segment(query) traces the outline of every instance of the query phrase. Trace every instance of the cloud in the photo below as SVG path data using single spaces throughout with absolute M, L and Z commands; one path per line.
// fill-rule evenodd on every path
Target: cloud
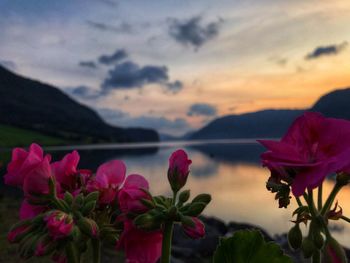
M 118 49 L 111 55 L 101 55 L 98 59 L 99 63 L 106 65 L 111 65 L 119 62 L 128 57 L 128 56 L 127 52 L 123 49 Z
M 107 77 L 101 85 L 103 92 L 107 92 L 114 89 L 128 89 L 141 88 L 146 85 L 151 84 L 159 84 L 165 87 L 171 91 L 179 91 L 182 87 L 182 83 L 178 80 L 174 82 L 169 82 L 168 68 L 165 66 L 161 66 L 149 65 L 141 66 L 131 61 L 127 61 L 116 65 L 113 69 L 109 70 Z
M 283 67 L 287 65 L 288 61 L 289 60 L 285 57 L 275 56 L 273 56 L 268 59 L 268 60 L 279 66 Z
M 192 46 L 198 48 L 210 40 L 216 37 L 219 33 L 219 28 L 222 20 L 204 25 L 201 22 L 203 17 L 199 16 L 196 16 L 184 21 L 176 19 L 171 19 L 169 25 L 169 35 L 177 42 L 186 46 Z
M 144 115 L 138 116 L 131 116 L 127 113 L 117 109 L 101 108 L 97 110 L 102 117 L 109 123 L 114 125 L 128 127 L 142 127 L 155 129 L 161 132 L 181 135 L 190 130 L 191 128 L 189 124 L 185 119 L 181 118 L 177 118 L 173 120 L 168 119 L 164 117 L 148 116 Z
M 102 31 L 108 31 L 118 33 L 130 34 L 134 32 L 134 29 L 132 25 L 126 22 L 123 22 L 118 25 L 112 25 L 100 22 L 90 21 L 92 20 L 87 20 L 86 22 L 89 27 Z
M 79 64 L 79 66 L 88 68 L 92 69 L 96 69 L 97 67 L 96 63 L 93 61 L 80 61 Z
M 83 85 L 76 87 L 68 87 L 63 89 L 69 94 L 75 97 L 77 97 L 90 100 L 98 98 L 100 96 L 100 92 L 89 87 Z
M 173 82 L 169 82 L 166 86 L 168 87 L 169 91 L 171 91 L 173 93 L 178 93 L 183 87 L 183 83 L 181 81 L 177 80 Z
M 0 65 L 1 65 L 6 68 L 12 71 L 15 71 L 17 68 L 17 66 L 15 62 L 8 60 L 0 60 Z
M 209 104 L 203 103 L 197 103 L 191 105 L 187 114 L 189 116 L 216 116 L 217 112 L 217 110 L 215 106 Z
M 316 59 L 323 56 L 336 55 L 342 51 L 348 46 L 348 42 L 342 42 L 344 43 L 331 45 L 325 46 L 320 46 L 315 48 L 312 52 L 308 53 L 305 57 L 306 60 Z

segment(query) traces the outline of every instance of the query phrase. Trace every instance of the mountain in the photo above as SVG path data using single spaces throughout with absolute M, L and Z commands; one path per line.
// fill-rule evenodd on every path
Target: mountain
M 348 119 L 350 120 L 350 88 L 344 88 L 346 89 L 341 89 L 335 90 L 323 96 L 314 104 L 310 110 L 320 112 L 326 116 L 329 117 Z
M 219 118 L 211 122 L 190 136 L 190 139 L 196 140 L 203 139 L 219 139 L 242 138 L 274 138 L 281 137 L 286 131 L 295 118 L 306 110 L 319 112 L 329 117 L 341 118 L 350 120 L 350 88 L 335 90 L 321 97 L 311 108 L 303 110 L 290 110 L 286 109 L 278 110 L 267 110 L 237 115 L 230 115 Z
M 37 131 L 49 135 L 62 138 L 73 141 L 92 142 L 126 142 L 149 141 L 159 141 L 158 134 L 154 130 L 148 129 L 134 128 L 126 129 L 112 126 L 104 122 L 98 114 L 86 106 L 80 104 L 58 89 L 52 86 L 17 75 L 0 66 L 0 123 L 26 129 Z

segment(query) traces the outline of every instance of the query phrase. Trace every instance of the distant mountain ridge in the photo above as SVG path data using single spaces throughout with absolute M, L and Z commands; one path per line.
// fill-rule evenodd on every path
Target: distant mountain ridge
M 150 141 L 159 141 L 158 133 L 152 129 L 132 128 L 126 129 L 112 126 L 104 122 L 98 114 L 88 107 L 80 104 L 58 89 L 52 86 L 17 75 L 0 66 L 0 123 L 37 131 L 50 135 L 75 141 L 94 142 L 127 142 Z
M 316 111 L 321 113 L 328 117 L 342 118 L 350 120 L 350 88 L 346 88 L 333 91 L 323 96 L 309 109 L 293 110 L 289 109 L 273 110 L 265 110 L 237 115 L 228 115 L 214 120 L 199 130 L 193 133 L 189 138 L 195 140 L 204 139 L 219 139 L 242 138 L 277 138 L 282 136 L 286 131 L 294 119 L 305 111 Z

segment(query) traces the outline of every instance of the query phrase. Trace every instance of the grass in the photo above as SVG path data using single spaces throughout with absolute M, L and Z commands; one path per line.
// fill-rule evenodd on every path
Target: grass
M 5 147 L 28 146 L 33 142 L 37 142 L 42 145 L 60 145 L 68 143 L 65 140 L 58 138 L 42 134 L 38 132 L 28 130 L 14 127 L 6 125 L 0 125 L 0 147 Z

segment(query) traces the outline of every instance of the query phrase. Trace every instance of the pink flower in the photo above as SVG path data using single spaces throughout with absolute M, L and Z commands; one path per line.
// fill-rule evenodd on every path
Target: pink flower
M 25 198 L 21 205 L 19 215 L 20 213 L 20 219 L 23 220 L 27 219 L 31 219 L 38 215 L 47 209 L 45 206 L 35 205 L 30 204 Z
M 51 164 L 51 167 L 54 175 L 57 181 L 58 182 L 65 188 L 70 190 L 74 189 L 77 179 L 77 172 L 78 174 L 77 168 L 80 158 L 80 157 L 77 151 L 73 151 L 73 152 L 66 155 L 64 157 L 61 161 L 58 161 Z
M 46 156 L 41 162 L 36 165 L 34 169 L 33 169 L 28 173 L 24 179 L 23 186 L 23 190 L 26 198 L 30 199 L 34 199 L 39 195 L 45 195 L 49 194 L 49 181 L 51 177 L 52 179 L 52 173 L 50 165 L 48 156 Z
M 47 247 L 46 245 L 41 242 L 40 241 L 36 247 L 34 255 L 35 253 L 35 256 L 39 256 L 37 257 L 41 256 L 45 255 L 45 254 Z
M 124 230 L 117 244 L 117 249 L 123 249 L 125 253 L 128 263 L 153 263 L 157 262 L 160 257 L 161 253 L 162 241 L 162 235 L 161 231 L 157 231 L 147 232 L 137 229 L 130 221 L 124 221 Z
M 23 185 L 24 179 L 30 171 L 38 165 L 43 159 L 43 151 L 41 147 L 34 143 L 31 144 L 28 152 L 21 148 L 14 148 L 12 152 L 12 158 L 11 162 L 7 165 L 7 173 L 4 177 L 5 184 L 18 187 L 22 187 Z
M 183 229 L 186 235 L 191 238 L 194 239 L 196 239 L 203 238 L 205 234 L 205 227 L 202 221 L 200 220 L 196 217 L 192 217 L 192 219 L 195 224 L 194 226 L 183 226 Z
M 50 235 L 52 236 L 54 240 L 60 239 L 66 237 L 70 235 L 73 229 L 73 221 L 72 217 L 65 213 L 60 211 L 54 211 L 48 215 L 45 219 L 46 223 L 46 226 Z
M 7 238 L 10 243 L 14 243 L 18 242 L 17 238 L 21 235 L 24 234 L 29 230 L 30 226 L 26 225 L 22 225 L 13 229 L 8 233 Z
M 140 189 L 141 188 L 148 190 L 149 189 L 149 185 L 147 181 L 142 175 L 132 174 L 127 177 L 123 186 L 118 194 L 118 199 L 120 208 L 123 213 L 133 212 L 138 213 L 146 212 L 148 209 L 140 201 L 140 199 L 149 199 L 149 196 L 145 192 Z
M 126 170 L 126 166 L 122 161 L 116 160 L 111 161 L 107 162 L 98 167 L 95 179 L 90 181 L 88 184 L 88 191 L 90 192 L 98 190 L 100 193 L 99 203 L 103 204 L 108 204 L 114 201 L 116 197 L 118 190 L 120 186 L 123 182 L 125 178 Z
M 263 166 L 266 166 L 275 173 L 279 171 L 282 177 L 287 178 L 290 182 L 292 187 L 292 191 L 295 196 L 299 196 L 303 194 L 306 188 L 313 189 L 319 186 L 323 181 L 327 175 L 342 170 L 350 161 L 350 121 L 323 117 L 320 113 L 307 112 L 296 119 L 283 138 L 279 141 L 263 140 L 258 141 L 269 150 L 261 155 Z
M 172 153 L 172 154 L 169 159 L 168 179 L 173 190 L 177 191 L 183 187 L 186 183 L 189 172 L 189 166 L 192 162 L 188 157 L 185 151 L 180 149 Z

